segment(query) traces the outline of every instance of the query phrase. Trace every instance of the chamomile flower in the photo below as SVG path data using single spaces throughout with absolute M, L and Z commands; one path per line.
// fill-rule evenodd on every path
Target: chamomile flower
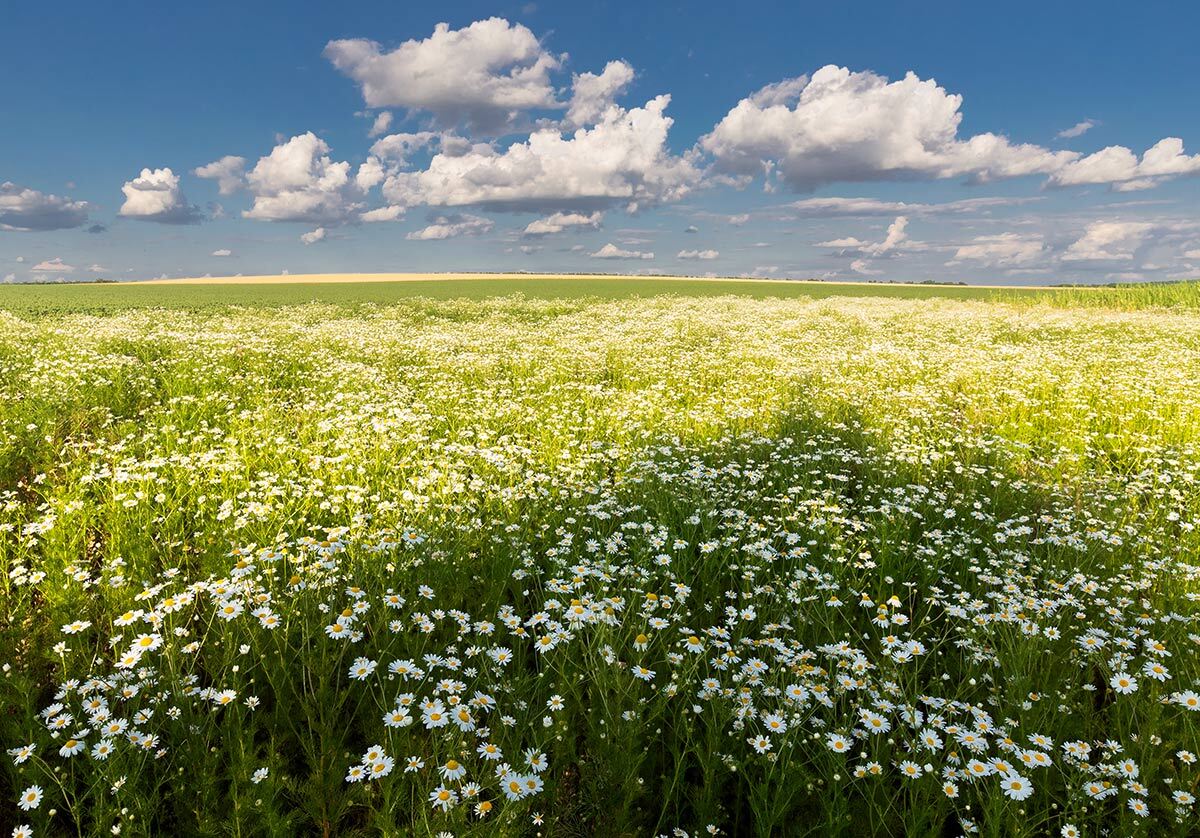
M 21 793 L 18 803 L 19 808 L 26 812 L 37 808 L 43 799 L 43 791 L 41 787 L 37 785 L 31 785 Z

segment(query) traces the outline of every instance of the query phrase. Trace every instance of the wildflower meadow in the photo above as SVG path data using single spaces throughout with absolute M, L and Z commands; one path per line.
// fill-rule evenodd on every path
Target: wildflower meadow
M 1196 836 L 1200 711 L 1200 311 L 1021 300 L 672 296 L 540 299 L 511 295 L 480 299 L 402 299 L 376 304 L 0 313 L 0 825 L 14 836 L 614 836 L 791 835 Z

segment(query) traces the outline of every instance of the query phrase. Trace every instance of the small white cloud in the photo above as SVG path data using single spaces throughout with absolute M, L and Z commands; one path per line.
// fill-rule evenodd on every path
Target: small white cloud
M 45 273 L 70 273 L 76 270 L 74 266 L 64 263 L 61 257 L 56 257 L 52 259 L 43 261 L 33 266 L 30 270 L 34 272 Z
M 706 261 L 718 259 L 719 255 L 719 251 L 712 249 L 704 250 L 682 250 L 678 252 L 677 258 L 683 260 L 702 260 Z
M 749 213 L 743 213 L 729 216 L 728 223 L 734 226 L 741 226 L 748 222 L 750 218 Z
M 870 261 L 862 259 L 855 259 L 850 266 L 851 270 L 858 274 L 867 275 L 878 275 L 884 273 L 880 270 L 870 269 Z
M 654 253 L 631 250 L 624 250 L 609 242 L 593 253 L 589 254 L 591 258 L 610 259 L 631 259 L 650 260 L 654 259 Z
M 300 239 L 305 245 L 312 245 L 325 239 L 327 232 L 324 227 L 319 227 L 307 233 L 301 234 Z
M 559 233 L 568 228 L 578 228 L 589 227 L 593 229 L 598 229 L 603 219 L 603 214 L 600 210 L 589 214 L 557 212 L 545 218 L 538 219 L 527 225 L 523 232 L 524 236 L 539 236 Z
M 362 213 L 361 220 L 366 223 L 374 223 L 396 221 L 403 217 L 406 212 L 406 208 L 401 206 L 393 205 L 389 205 L 381 207 Z
M 375 118 L 371 128 L 368 133 L 368 137 L 372 138 L 380 136 L 386 133 L 392 124 L 393 118 L 393 114 L 389 111 L 381 111 Z
M 232 251 L 229 249 L 219 249 L 213 251 L 211 255 L 215 257 L 228 257 L 232 255 Z
M 689 234 L 698 233 L 700 229 L 694 225 L 690 225 L 685 228 L 684 232 Z
M 1055 136 L 1062 139 L 1076 138 L 1082 135 L 1099 123 L 1090 119 L 1086 119 L 1071 127 L 1058 132 Z
M 838 249 L 858 249 L 866 246 L 868 243 L 853 237 L 845 237 L 836 239 L 815 243 L 815 247 L 831 248 Z
M 440 216 L 430 225 L 418 231 L 411 232 L 405 237 L 411 240 L 440 240 L 465 235 L 480 235 L 491 231 L 495 225 L 492 220 L 478 216 L 466 214 L 462 215 Z
M 194 169 L 193 172 L 197 177 L 217 180 L 219 194 L 224 195 L 230 195 L 245 184 L 245 159 L 239 156 L 227 155 L 216 161 Z
M 13 273 L 7 273 L 0 282 L 4 284 L 11 284 L 16 282 L 16 275 Z
M 881 242 L 867 245 L 862 248 L 863 252 L 872 255 L 880 255 L 895 249 L 908 239 L 907 233 L 905 231 L 908 221 L 907 216 L 898 216 L 888 227 L 885 239 Z
M 91 264 L 87 270 L 90 272 L 99 274 L 104 273 L 110 273 L 111 269 L 100 265 L 95 263 Z

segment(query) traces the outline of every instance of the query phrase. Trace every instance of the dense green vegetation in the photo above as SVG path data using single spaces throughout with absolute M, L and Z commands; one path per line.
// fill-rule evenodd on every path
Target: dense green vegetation
M 387 282 L 252 284 L 240 285 L 131 285 L 83 284 L 0 286 L 0 308 L 25 316 L 83 313 L 102 314 L 128 309 L 154 307 L 197 310 L 231 307 L 280 307 L 314 302 L 341 306 L 386 305 L 420 297 L 433 300 L 487 298 L 520 294 L 533 299 L 593 297 L 601 300 L 664 295 L 707 297 L 735 294 L 759 298 L 821 298 L 838 295 L 916 299 L 935 297 L 954 299 L 988 299 L 1001 292 L 981 287 L 826 283 L 786 283 L 745 280 L 606 279 L 565 277 L 558 279 L 470 279 Z M 1018 297 L 1034 293 L 1017 290 L 1008 293 Z

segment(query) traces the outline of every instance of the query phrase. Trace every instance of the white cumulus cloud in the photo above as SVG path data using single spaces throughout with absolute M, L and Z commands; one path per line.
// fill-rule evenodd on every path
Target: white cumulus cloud
M 1073 162 L 1063 167 L 1050 178 L 1051 185 L 1060 186 L 1095 184 L 1111 184 L 1116 191 L 1130 191 L 1153 187 L 1168 179 L 1181 176 L 1200 174 L 1200 154 L 1185 155 L 1183 140 L 1168 136 L 1144 152 L 1140 160 L 1134 152 L 1124 146 L 1110 146 Z
M 560 107 L 549 75 L 560 66 L 560 58 L 545 50 L 534 34 L 525 26 L 495 17 L 475 22 L 461 29 L 451 29 L 448 23 L 437 24 L 432 35 L 424 40 L 408 40 L 390 52 L 375 41 L 360 39 L 333 40 L 326 45 L 324 55 L 334 66 L 359 84 L 365 103 L 370 107 L 397 107 L 428 112 L 443 128 L 463 124 L 486 133 L 499 133 L 512 124 L 523 110 Z
M 383 185 L 383 194 L 392 205 L 470 206 L 543 211 L 587 211 L 621 203 L 631 209 L 677 199 L 688 193 L 701 175 L 691 158 L 672 155 L 666 146 L 667 134 L 673 120 L 664 114 L 670 97 L 659 96 L 637 109 L 609 108 L 597 124 L 565 136 L 555 128 L 538 128 L 524 142 L 515 142 L 502 150 L 481 142 L 462 152 L 438 151 L 423 171 L 391 173 Z
M 678 252 L 677 258 L 684 260 L 701 260 L 708 261 L 717 259 L 719 256 L 719 251 L 712 249 L 706 249 L 704 250 L 682 250 Z
M 254 199 L 251 209 L 242 212 L 245 218 L 270 221 L 302 221 L 321 224 L 337 224 L 355 220 L 362 207 L 366 190 L 384 176 L 377 162 L 369 158 L 354 174 L 350 163 L 332 161 L 328 144 L 310 131 L 278 144 L 268 155 L 260 158 L 246 177 L 247 187 Z
M 796 79 L 770 86 L 740 101 L 700 142 L 701 147 L 715 157 L 718 170 L 740 175 L 753 175 L 769 170 L 793 190 L 810 190 L 826 182 L 965 177 L 977 181 L 1039 173 L 1049 174 L 1079 155 L 1072 151 L 1053 152 L 1035 145 L 1014 145 L 1001 135 L 985 133 L 959 138 L 961 96 L 948 93 L 933 80 L 922 80 L 911 72 L 894 83 L 879 74 L 828 65 L 815 72 L 809 80 Z
M 230 257 L 232 254 L 232 250 L 225 248 L 219 249 L 213 251 L 211 255 L 215 257 Z
M 138 177 L 125 183 L 122 188 L 125 199 L 118 214 L 123 217 L 139 220 L 170 224 L 187 224 L 199 222 L 202 218 L 199 208 L 189 203 L 179 187 L 180 177 L 169 168 L 154 169 L 144 168 Z
M 311 231 L 301 234 L 300 239 L 305 245 L 311 245 L 326 239 L 327 232 L 324 227 L 318 227 Z

